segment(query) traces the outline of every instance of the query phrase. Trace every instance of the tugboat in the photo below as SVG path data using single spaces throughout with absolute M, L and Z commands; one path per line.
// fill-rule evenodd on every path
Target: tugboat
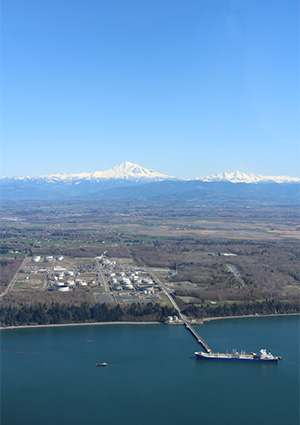
M 104 362 L 102 363 L 96 363 L 96 366 L 108 366 L 108 363 Z

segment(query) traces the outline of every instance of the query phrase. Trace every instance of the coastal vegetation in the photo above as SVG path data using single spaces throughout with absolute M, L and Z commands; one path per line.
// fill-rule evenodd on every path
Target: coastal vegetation
M 200 318 L 223 317 L 229 317 L 253 315 L 287 314 L 296 313 L 300 313 L 300 306 L 298 301 L 286 301 L 264 300 L 260 301 L 224 303 L 221 305 L 206 305 L 200 306 L 194 305 L 190 305 L 183 310 L 183 314 L 191 318 Z
M 151 303 L 144 304 L 137 303 L 130 306 L 113 306 L 102 303 L 98 303 L 93 306 L 89 306 L 87 302 L 79 305 L 72 305 L 53 303 L 50 305 L 40 303 L 32 306 L 14 306 L 8 305 L 1 309 L 0 314 L 0 326 L 4 327 L 13 326 L 42 325 L 81 323 L 129 322 L 152 322 L 154 321 L 163 323 L 167 321 L 167 317 L 176 315 L 177 311 L 172 307 L 162 306 L 159 303 Z M 220 317 L 230 317 L 254 315 L 270 315 L 275 314 L 280 315 L 296 313 L 300 313 L 300 307 L 298 302 L 285 301 L 266 300 L 261 301 L 234 303 L 226 303 L 216 306 L 204 305 L 202 306 L 190 305 L 181 312 L 191 319 L 198 319 Z
M 8 305 L 1 309 L 0 314 L 0 326 L 48 325 L 55 324 L 84 323 L 107 322 L 130 321 L 156 321 L 163 322 L 168 318 L 166 317 L 177 313 L 173 307 L 162 306 L 157 303 L 135 304 L 129 307 L 121 307 L 120 305 L 110 306 L 104 303 L 98 303 L 93 306 L 89 306 L 86 302 L 77 306 L 64 304 L 53 303 L 50 305 L 40 303 L 32 306 L 14 306 Z

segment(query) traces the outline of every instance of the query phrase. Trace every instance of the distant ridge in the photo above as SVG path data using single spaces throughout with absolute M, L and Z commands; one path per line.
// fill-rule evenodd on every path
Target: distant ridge
M 228 173 L 225 172 L 214 175 L 196 179 L 194 180 L 198 180 L 206 182 L 220 182 L 243 183 L 261 183 L 265 182 L 266 183 L 270 182 L 277 183 L 296 183 L 300 182 L 300 178 L 295 177 L 283 176 L 265 176 L 257 174 L 251 173 L 245 173 L 238 171 Z

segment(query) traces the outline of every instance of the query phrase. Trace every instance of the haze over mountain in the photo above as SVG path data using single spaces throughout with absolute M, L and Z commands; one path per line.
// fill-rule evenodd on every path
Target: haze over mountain
M 247 199 L 247 196 L 263 198 L 264 193 L 267 199 L 272 193 L 275 200 L 277 195 L 282 198 L 291 197 L 295 200 L 299 191 L 299 186 L 300 179 L 286 176 L 264 176 L 251 173 L 242 173 L 238 171 L 231 173 L 223 173 L 191 180 L 184 180 L 156 172 L 127 161 L 106 171 L 97 171 L 93 173 L 65 174 L 57 174 L 34 177 L 28 176 L 24 177 L 4 178 L 0 179 L 1 196 L 3 200 L 16 200 L 29 199 L 44 200 L 77 198 L 114 199 L 157 199 L 161 197 L 168 199 L 193 199 L 198 200 L 202 197 L 209 199 L 217 196 L 221 199 L 226 194 L 227 199 L 240 198 Z M 288 185 L 297 186 L 287 189 Z

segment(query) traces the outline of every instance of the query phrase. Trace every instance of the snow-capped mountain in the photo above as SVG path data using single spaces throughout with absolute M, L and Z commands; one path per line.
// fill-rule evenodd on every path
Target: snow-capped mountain
M 207 202 L 217 202 L 226 199 L 232 202 L 248 202 L 252 199 L 276 202 L 279 200 L 283 201 L 287 199 L 292 202 L 299 201 L 300 179 L 284 176 L 263 176 L 252 173 L 242 173 L 237 171 L 233 173 L 224 173 L 192 180 L 182 180 L 144 168 L 136 164 L 127 161 L 106 171 L 99 171 L 92 173 L 66 174 L 57 174 L 33 177 L 0 178 L 0 195 L 2 200 L 66 200 L 70 199 L 117 200 L 138 200 L 142 202 L 146 200 L 170 201 Z M 240 185 L 232 184 L 237 182 L 244 183 Z
M 68 174 L 64 173 L 39 176 L 33 176 L 6 178 L 0 178 L 0 183 L 1 195 L 3 199 L 64 199 L 72 197 L 85 196 L 96 193 L 100 191 L 109 191 L 116 188 L 122 188 L 140 185 L 152 182 L 162 182 L 168 180 L 176 180 L 174 177 L 168 176 L 126 161 L 106 171 L 98 171 L 91 173 Z
M 210 176 L 208 176 L 196 179 L 201 181 L 208 182 L 219 182 L 244 183 L 260 183 L 264 182 L 269 183 L 296 183 L 300 182 L 300 178 L 295 177 L 283 176 L 265 176 L 257 174 L 251 173 L 253 172 L 248 173 L 244 173 L 239 171 L 229 173 L 225 172 Z
M 140 166 L 140 165 L 126 161 L 106 171 L 96 171 L 92 173 L 76 173 L 70 174 L 62 173 L 38 176 L 32 176 L 5 178 L 0 179 L 1 183 L 13 182 L 26 183 L 46 183 L 50 184 L 61 183 L 78 184 L 86 182 L 103 182 L 111 180 L 127 182 L 133 181 L 144 183 L 148 181 L 180 180 L 174 177 L 166 175 Z M 199 178 L 188 180 L 196 180 L 206 182 L 220 182 L 243 183 L 259 183 L 263 182 L 278 183 L 300 183 L 300 178 L 287 176 L 265 176 L 253 173 L 247 173 L 236 171 L 234 172 L 225 172 Z
M 60 182 L 71 183 L 77 182 L 77 184 L 83 181 L 94 181 L 94 182 L 111 179 L 124 180 L 133 180 L 137 181 L 142 180 L 157 181 L 161 180 L 174 179 L 174 177 L 162 174 L 149 169 L 144 168 L 128 161 L 123 162 L 123 163 L 105 171 L 98 171 L 91 173 L 67 174 L 63 173 L 39 176 L 34 177 L 32 176 L 8 178 L 4 178 L 1 180 L 14 180 L 32 182 L 36 182 L 40 181 L 50 183 L 56 183 Z
M 127 179 L 125 180 L 132 179 L 143 179 L 160 180 L 173 179 L 174 177 L 166 175 L 156 172 L 151 169 L 147 169 L 142 167 L 137 164 L 132 163 L 128 161 L 126 161 L 121 164 L 114 167 L 106 171 L 95 172 L 91 176 L 95 179 Z

